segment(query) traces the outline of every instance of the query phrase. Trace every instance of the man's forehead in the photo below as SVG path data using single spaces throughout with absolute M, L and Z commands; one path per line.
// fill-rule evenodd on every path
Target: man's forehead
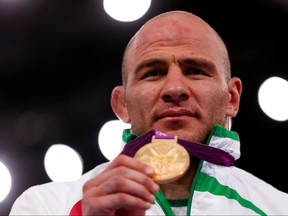
M 207 31 L 207 24 L 198 18 L 191 14 L 173 13 L 174 14 L 169 14 L 162 15 L 152 19 L 148 22 L 139 30 L 135 36 L 134 42 L 137 47 L 137 45 L 149 42 L 165 40 L 177 40 L 182 39 L 202 37 L 203 33 L 205 36 L 205 31 Z

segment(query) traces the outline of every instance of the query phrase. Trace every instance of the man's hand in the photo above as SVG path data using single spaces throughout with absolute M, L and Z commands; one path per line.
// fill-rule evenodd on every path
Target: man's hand
M 108 216 L 117 215 L 145 215 L 145 211 L 150 208 L 151 204 L 154 200 L 154 195 L 159 189 L 159 185 L 154 182 L 152 178 L 154 171 L 152 168 L 126 155 L 117 156 L 106 169 L 94 178 L 88 181 L 84 185 L 83 190 L 82 211 L 83 215 L 110 215 Z

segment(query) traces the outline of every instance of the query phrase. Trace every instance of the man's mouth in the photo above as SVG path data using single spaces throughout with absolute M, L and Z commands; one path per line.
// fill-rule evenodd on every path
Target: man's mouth
M 170 118 L 174 119 L 175 118 L 188 117 L 192 117 L 194 116 L 192 112 L 189 110 L 181 108 L 182 109 L 177 108 L 179 109 L 170 109 L 163 112 L 158 115 L 157 116 L 157 120 L 166 118 Z

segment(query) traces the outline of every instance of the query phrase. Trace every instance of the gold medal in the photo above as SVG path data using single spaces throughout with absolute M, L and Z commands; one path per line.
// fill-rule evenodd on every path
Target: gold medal
M 134 158 L 154 168 L 155 172 L 153 179 L 160 184 L 168 183 L 178 179 L 184 175 L 189 168 L 190 160 L 189 154 L 185 148 L 177 143 L 177 136 L 174 137 L 174 139 L 164 139 L 166 138 L 157 139 L 153 135 L 151 143 L 145 145 L 138 150 L 134 156 Z

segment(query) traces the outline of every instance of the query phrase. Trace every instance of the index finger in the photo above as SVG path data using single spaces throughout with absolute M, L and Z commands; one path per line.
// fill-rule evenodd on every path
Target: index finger
M 119 155 L 108 165 L 107 169 L 112 169 L 116 167 L 123 166 L 127 167 L 134 170 L 144 173 L 149 176 L 154 176 L 152 175 L 156 173 L 155 172 L 153 168 L 129 156 L 125 155 Z

